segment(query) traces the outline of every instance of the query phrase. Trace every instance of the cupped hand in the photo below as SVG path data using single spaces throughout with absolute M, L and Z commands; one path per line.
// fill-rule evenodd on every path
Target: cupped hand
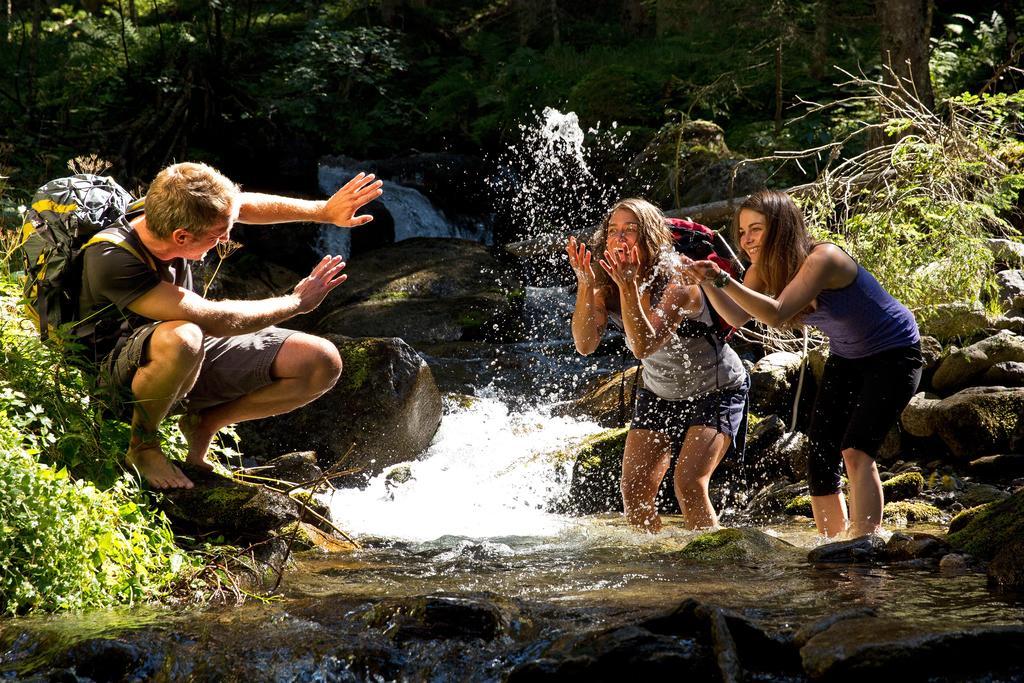
M 600 265 L 620 288 L 634 285 L 638 276 L 640 267 L 638 246 L 634 245 L 631 249 L 623 251 L 619 250 L 613 251 L 606 250 L 604 254 L 605 258 L 599 261 Z
M 347 275 L 341 273 L 346 265 L 341 256 L 333 256 L 327 255 L 313 269 L 310 274 L 295 286 L 293 293 L 300 301 L 300 313 L 307 313 L 317 308 L 327 295 L 336 287 L 347 279 Z
M 579 285 L 593 287 L 596 282 L 596 277 L 592 265 L 592 256 L 585 243 L 580 242 L 574 237 L 570 237 L 566 248 L 568 255 L 570 264 L 575 272 Z
M 690 263 L 684 265 L 683 274 L 687 281 L 693 284 L 699 284 L 713 279 L 722 273 L 721 267 L 713 261 L 707 260 L 699 260 L 695 261 L 681 257 Z
M 322 222 L 330 223 L 342 227 L 354 227 L 363 225 L 373 220 L 372 215 L 355 215 L 358 210 L 378 197 L 383 193 L 381 180 L 376 180 L 374 175 L 360 172 L 326 201 L 322 213 Z

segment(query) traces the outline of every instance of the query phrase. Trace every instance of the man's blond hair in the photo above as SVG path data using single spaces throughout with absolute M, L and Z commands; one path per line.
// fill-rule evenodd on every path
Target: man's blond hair
M 231 216 L 240 188 L 217 170 L 205 164 L 185 162 L 168 166 L 159 173 L 151 184 L 145 200 L 146 223 L 149 230 L 159 237 L 167 238 L 178 228 L 182 228 L 198 237 Z

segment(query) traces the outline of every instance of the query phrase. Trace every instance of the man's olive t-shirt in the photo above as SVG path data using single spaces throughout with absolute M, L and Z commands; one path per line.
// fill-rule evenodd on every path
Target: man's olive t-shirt
M 192 290 L 193 284 L 191 269 L 186 259 L 177 258 L 170 261 L 162 261 L 153 256 L 127 222 L 120 222 L 101 231 L 98 235 L 109 235 L 120 239 L 135 252 L 151 262 L 156 270 L 124 247 L 108 242 L 100 242 L 84 249 L 82 284 L 76 335 L 86 348 L 85 353 L 89 359 L 98 362 L 113 350 L 120 339 L 128 337 L 136 329 L 155 321 L 133 313 L 127 308 L 131 303 L 164 281 Z

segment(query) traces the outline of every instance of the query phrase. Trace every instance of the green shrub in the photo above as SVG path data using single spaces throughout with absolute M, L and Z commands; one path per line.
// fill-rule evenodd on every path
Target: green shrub
M 169 586 L 191 562 L 176 546 L 165 518 L 135 501 L 139 493 L 137 487 L 126 477 L 105 492 L 71 477 L 65 468 L 56 469 L 35 460 L 42 442 L 52 441 L 52 434 L 35 429 L 47 420 L 39 406 L 29 404 L 24 395 L 7 387 L 0 387 L 0 558 L 0 612 L 14 614 L 38 609 L 55 610 L 133 602 L 154 597 Z

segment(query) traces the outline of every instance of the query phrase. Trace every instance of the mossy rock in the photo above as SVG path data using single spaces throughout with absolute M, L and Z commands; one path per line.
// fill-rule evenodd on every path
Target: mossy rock
M 950 521 L 948 533 L 952 534 L 964 528 L 983 510 L 989 507 L 989 503 L 964 509 L 955 515 Z
M 578 447 L 556 454 L 555 459 L 564 462 L 573 461 L 572 479 L 568 496 L 558 507 L 559 511 L 569 514 L 583 515 L 622 511 L 622 502 L 619 486 L 622 458 L 628 428 L 616 428 L 601 432 L 585 440 Z
M 918 472 L 905 472 L 905 473 L 897 475 L 886 481 L 882 485 L 883 494 L 886 501 L 895 502 L 907 500 L 915 497 L 921 494 L 925 486 L 925 481 L 923 475 Z
M 813 516 L 813 512 L 811 504 L 811 498 L 807 495 L 801 495 L 792 499 L 786 504 L 785 511 L 787 515 L 799 515 L 809 517 Z
M 939 523 L 945 520 L 945 514 L 932 504 L 916 501 L 899 501 L 886 504 L 883 511 L 883 523 L 900 526 L 913 523 Z
M 680 558 L 702 562 L 752 562 L 761 563 L 769 559 L 786 559 L 800 556 L 799 549 L 780 539 L 771 536 L 755 528 L 743 528 L 727 528 L 699 535 L 689 542 L 678 554 Z
M 1024 537 L 1024 489 L 1015 493 L 1004 501 L 988 505 L 974 514 L 964 527 L 949 534 L 947 539 L 952 547 L 960 551 L 988 560 L 994 558 L 998 551 L 1015 539 Z

